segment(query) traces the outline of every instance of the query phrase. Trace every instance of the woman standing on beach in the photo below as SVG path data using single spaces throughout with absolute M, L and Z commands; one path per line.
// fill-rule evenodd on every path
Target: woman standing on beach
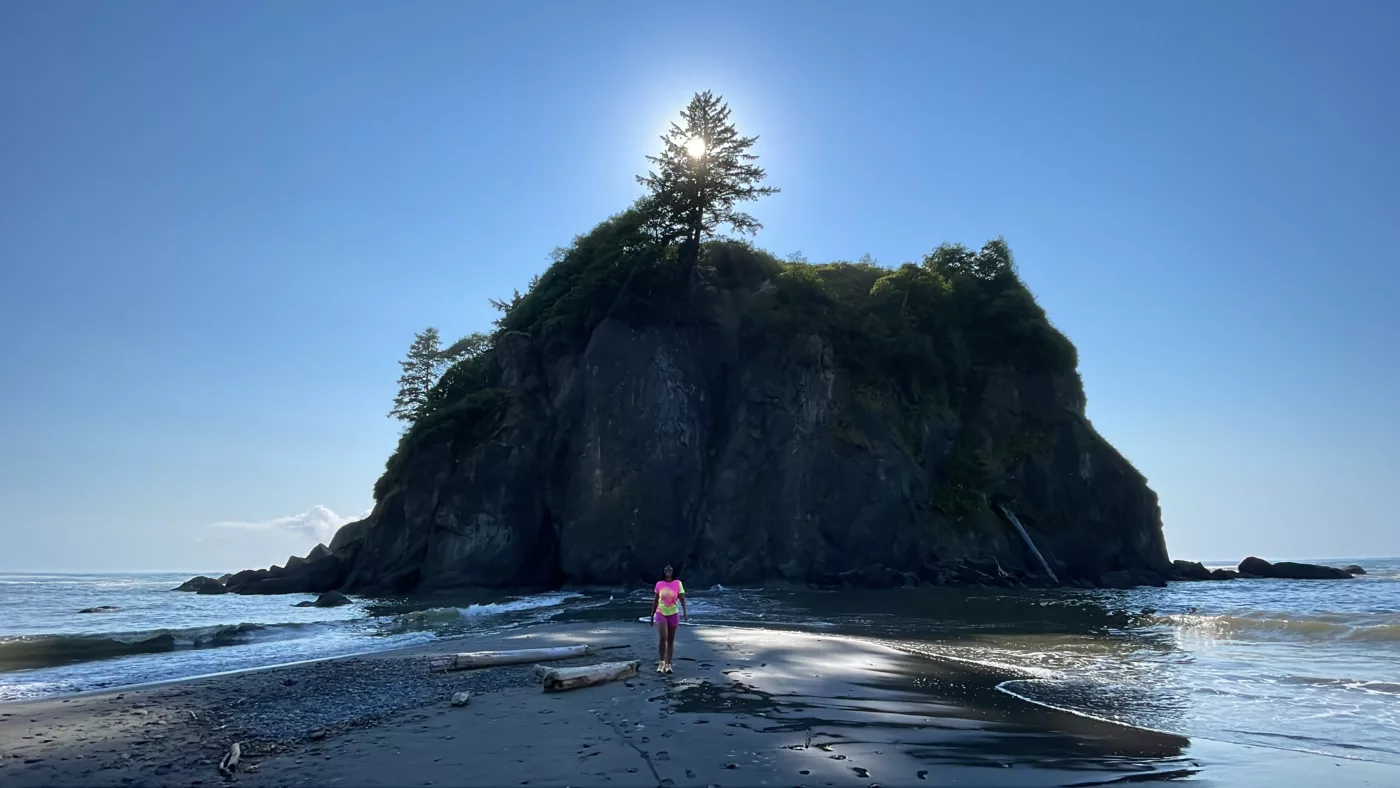
M 663 579 L 657 582 L 654 588 L 652 623 L 658 634 L 660 661 L 657 668 L 657 673 L 671 673 L 676 632 L 682 615 L 688 619 L 685 590 L 681 581 L 675 578 L 673 567 L 667 564 L 663 572 Z

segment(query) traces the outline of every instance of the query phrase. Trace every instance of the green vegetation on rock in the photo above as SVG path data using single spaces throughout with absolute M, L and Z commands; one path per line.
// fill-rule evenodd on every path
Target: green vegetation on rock
M 611 218 L 578 239 L 503 313 L 493 338 L 508 332 L 523 332 L 550 354 L 580 352 L 603 319 L 616 318 L 635 328 L 705 321 L 705 298 L 718 291 L 733 295 L 742 315 L 741 338 L 751 344 L 816 335 L 830 344 L 836 365 L 848 375 L 854 392 L 853 406 L 892 424 L 911 456 L 919 457 L 922 425 L 932 418 L 955 416 L 968 406 L 986 368 L 1008 367 L 1043 373 L 1074 375 L 1078 360 L 1074 347 L 1051 323 L 1017 274 L 1006 244 L 998 238 L 974 254 L 958 246 L 941 246 L 918 264 L 887 268 L 868 263 L 815 264 L 780 261 L 768 253 L 737 241 L 713 241 L 703 245 L 697 293 L 677 262 L 676 247 L 656 247 L 646 237 L 644 208 L 638 207 Z M 406 435 L 376 493 L 385 492 L 403 448 L 449 427 L 479 436 L 510 400 L 497 386 L 500 371 L 493 344 L 487 341 L 481 351 L 450 366 L 429 393 L 421 416 Z M 986 486 L 986 462 L 977 447 L 957 445 L 932 503 L 958 517 L 974 508 Z M 844 428 L 854 446 L 865 442 L 857 413 Z M 1040 445 L 1029 438 L 1006 451 L 1019 460 Z

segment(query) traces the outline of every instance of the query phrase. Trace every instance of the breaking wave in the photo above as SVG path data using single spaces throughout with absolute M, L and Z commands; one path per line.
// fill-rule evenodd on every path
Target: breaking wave
M 445 628 L 486 618 L 557 607 L 572 599 L 583 598 L 584 594 L 573 592 L 555 592 L 522 597 L 502 602 L 475 604 L 464 607 L 437 607 L 393 616 L 388 623 L 389 629 L 396 630 Z
M 329 625 L 324 623 L 305 623 L 261 624 L 244 623 L 233 625 L 167 630 L 155 630 L 75 635 L 37 635 L 0 638 L 0 670 L 20 670 L 71 664 L 134 655 L 231 646 L 261 640 L 282 640 L 309 636 Z

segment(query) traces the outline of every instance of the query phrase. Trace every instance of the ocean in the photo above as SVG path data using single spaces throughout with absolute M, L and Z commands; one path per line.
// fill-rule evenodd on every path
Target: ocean
M 1347 581 L 1244 580 L 1170 584 L 1167 588 L 1031 591 L 939 588 L 853 591 L 690 589 L 691 623 L 820 632 L 882 642 L 935 659 L 972 661 L 1002 672 L 1001 691 L 1015 698 L 1088 716 L 1180 735 L 1400 765 L 1400 559 L 1332 560 L 1324 563 L 1361 565 L 1369 574 Z M 628 621 L 648 612 L 650 591 L 561 591 L 515 597 L 478 593 L 367 600 L 336 609 L 293 607 L 308 596 L 207 596 L 169 592 L 187 576 L 168 574 L 0 574 L 0 702 L 61 695 L 383 650 L 548 621 Z M 118 609 L 80 614 L 99 605 Z

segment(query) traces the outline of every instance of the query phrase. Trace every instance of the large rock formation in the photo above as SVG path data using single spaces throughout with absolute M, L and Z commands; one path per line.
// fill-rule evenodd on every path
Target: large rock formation
M 532 587 L 645 582 L 671 562 L 694 584 L 772 582 L 894 585 L 910 582 L 993 582 L 1042 574 L 1021 538 L 995 511 L 998 502 L 1015 512 L 1061 582 L 1080 585 L 1158 583 L 1170 572 L 1156 497 L 1140 474 L 1096 432 L 1084 415 L 1085 397 L 1072 363 L 1045 364 L 969 333 L 895 335 L 925 353 L 899 363 L 900 345 L 885 343 L 888 368 L 872 376 L 857 328 L 869 313 L 902 327 L 922 281 L 943 281 L 922 269 L 808 268 L 863 298 L 844 325 L 831 324 L 836 297 L 821 296 L 805 321 L 787 320 L 803 304 L 769 257 L 762 276 L 726 275 L 723 265 L 697 280 L 672 313 L 616 308 L 629 282 L 594 299 L 614 307 L 561 333 L 558 306 L 524 330 L 502 330 L 488 355 L 450 371 L 435 394 L 435 410 L 411 429 L 376 488 L 377 504 L 368 519 L 343 527 L 328 549 L 288 567 L 238 573 L 225 586 L 241 593 L 320 592 L 331 588 L 364 593 L 451 586 Z M 577 274 L 565 262 L 525 300 L 578 298 Z M 1013 276 L 1000 296 L 1045 325 L 1034 329 L 1067 346 Z M 657 301 L 657 289 L 638 276 L 631 290 Z

